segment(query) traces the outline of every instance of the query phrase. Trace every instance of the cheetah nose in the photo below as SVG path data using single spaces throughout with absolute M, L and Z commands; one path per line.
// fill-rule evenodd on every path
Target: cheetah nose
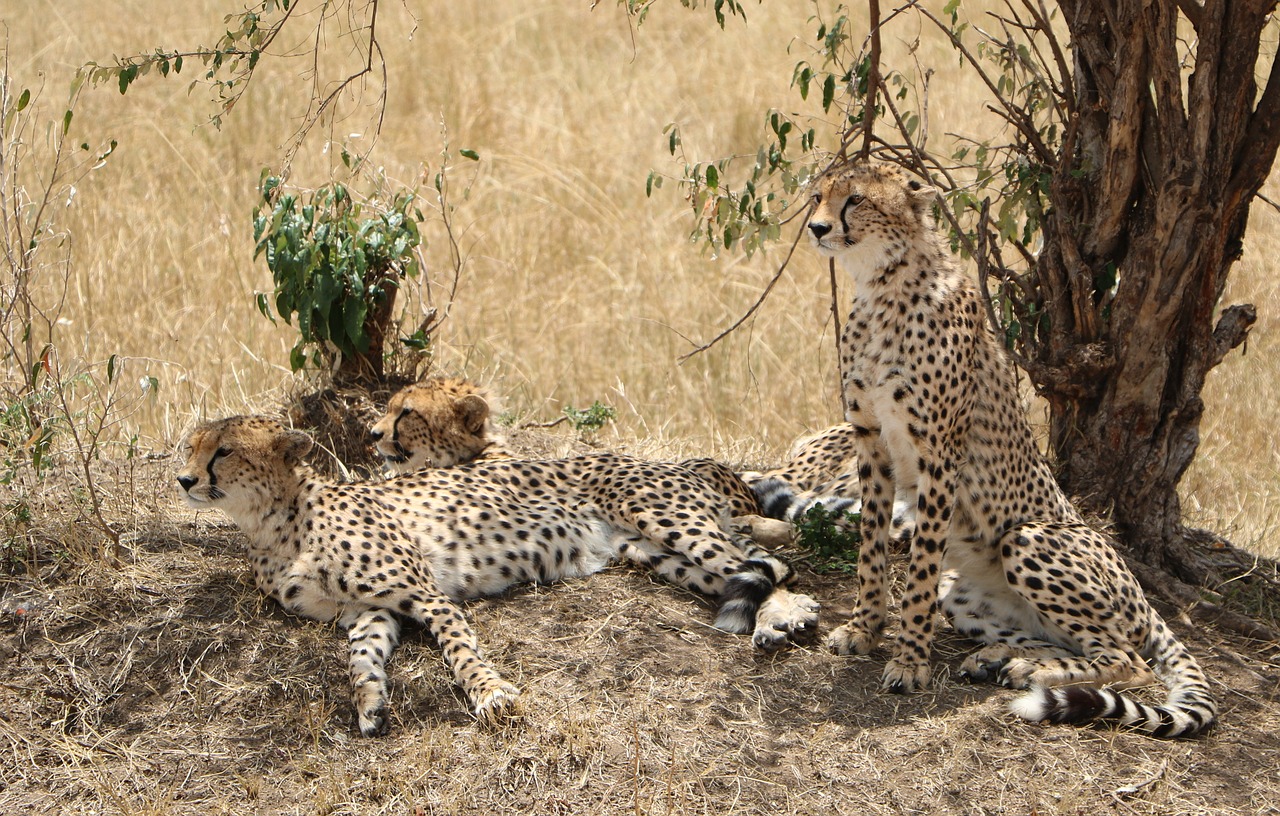
M 195 486 L 198 482 L 198 478 L 190 476 L 179 476 L 177 480 L 183 490 L 189 492 L 191 488 Z
M 810 222 L 809 228 L 815 239 L 820 239 L 832 231 L 832 225 L 824 222 Z
M 376 429 L 371 429 L 370 434 L 373 441 L 376 442 L 380 441 L 385 435 L 383 431 Z

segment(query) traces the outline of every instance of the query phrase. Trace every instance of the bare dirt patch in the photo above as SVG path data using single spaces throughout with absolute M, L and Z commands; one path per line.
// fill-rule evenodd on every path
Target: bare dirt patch
M 517 717 L 497 728 L 483 728 L 471 718 L 427 633 L 411 629 L 391 665 L 393 709 L 389 736 L 368 741 L 355 735 L 347 692 L 344 641 L 332 627 L 288 616 L 253 590 L 239 535 L 219 514 L 201 516 L 164 501 L 135 523 L 117 568 L 91 562 L 39 578 L 5 578 L 0 586 L 0 814 L 638 814 L 1034 814 L 1280 813 L 1280 654 L 1276 647 L 1185 625 L 1174 610 L 1162 610 L 1206 665 L 1222 705 L 1221 724 L 1200 739 L 1170 743 L 1112 730 L 1038 726 L 1015 720 L 1004 709 L 1013 692 L 963 684 L 951 676 L 968 645 L 943 633 L 935 659 L 937 680 L 927 693 L 892 697 L 877 690 L 884 654 L 840 659 L 815 647 L 762 656 L 746 638 L 714 631 L 710 603 L 627 567 L 564 585 L 529 587 L 469 605 L 468 612 L 494 663 L 525 691 Z M 824 628 L 848 612 L 852 581 L 801 569 L 801 589 L 823 601 Z M 168 464 L 152 462 L 144 479 L 168 480 Z

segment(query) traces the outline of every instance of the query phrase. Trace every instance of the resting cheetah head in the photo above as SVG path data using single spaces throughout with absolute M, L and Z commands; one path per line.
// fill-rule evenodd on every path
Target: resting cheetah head
M 233 517 L 257 513 L 279 501 L 302 458 L 312 447 L 312 439 L 304 433 L 286 429 L 278 421 L 265 417 L 233 417 L 204 423 L 191 430 L 179 447 L 179 454 L 184 461 L 175 475 L 188 506 L 198 509 L 221 508 Z
M 931 206 L 937 195 L 936 189 L 893 165 L 865 162 L 847 162 L 831 168 L 811 184 L 814 209 L 808 223 L 810 240 L 821 254 L 849 261 L 856 255 L 869 265 L 900 258 L 909 243 L 920 233 L 932 231 Z
M 370 429 L 377 451 L 394 471 L 404 473 L 427 467 L 447 467 L 473 460 L 495 439 L 490 423 L 492 400 L 483 388 L 464 380 L 451 378 L 432 378 L 404 388 L 390 399 L 386 414 Z

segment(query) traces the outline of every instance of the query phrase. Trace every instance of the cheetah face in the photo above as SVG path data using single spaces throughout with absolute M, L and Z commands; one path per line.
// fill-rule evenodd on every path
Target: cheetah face
M 440 378 L 427 380 L 403 389 L 390 399 L 385 415 L 372 426 L 371 433 L 376 449 L 393 471 L 405 473 L 428 467 L 448 467 L 471 461 L 490 443 L 489 427 L 490 405 L 484 391 L 466 381 Z
M 823 256 L 840 258 L 854 253 L 869 258 L 899 254 L 909 238 L 920 231 L 932 228 L 930 207 L 937 194 L 934 188 L 910 176 L 895 166 L 862 162 L 849 162 L 834 167 L 812 183 L 812 211 L 807 225 L 811 243 Z
M 199 425 L 188 434 L 178 448 L 183 463 L 175 475 L 182 494 L 188 506 L 197 509 L 222 509 L 234 516 L 241 512 L 249 512 L 282 496 L 284 483 L 311 446 L 311 438 L 303 433 L 286 429 L 276 421 L 262 417 L 234 417 Z

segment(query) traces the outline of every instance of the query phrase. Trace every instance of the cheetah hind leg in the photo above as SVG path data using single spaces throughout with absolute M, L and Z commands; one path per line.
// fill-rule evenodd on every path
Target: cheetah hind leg
M 778 585 L 790 579 L 792 571 L 786 563 L 774 557 L 744 537 L 740 537 L 732 544 L 722 545 L 724 552 L 720 558 L 696 564 L 685 551 L 669 548 L 637 532 L 620 531 L 614 541 L 621 558 L 646 567 L 673 583 L 720 599 L 720 608 L 714 626 L 720 630 L 736 634 L 753 633 L 753 645 L 764 650 L 773 650 L 792 642 L 805 642 L 817 630 L 818 604 L 811 598 L 779 589 Z
M 1053 633 L 1046 630 L 1035 610 L 1009 586 L 1001 571 L 976 569 L 974 563 L 965 563 L 961 570 L 949 569 L 943 574 L 940 584 L 940 605 L 957 634 L 986 645 L 967 657 L 958 670 L 961 678 L 973 683 L 986 682 L 1010 685 L 1009 668 L 1013 661 L 1044 660 L 1073 657 L 1074 653 L 1070 648 L 1053 640 Z
M 1036 609 L 1037 631 L 1047 633 L 1047 640 L 1069 647 L 1069 653 L 1056 655 L 1025 652 L 1013 658 L 1003 670 L 1001 680 L 1012 688 L 1047 687 L 1078 684 L 1103 685 L 1118 689 L 1152 684 L 1156 677 L 1137 650 L 1147 633 L 1140 612 L 1125 608 L 1123 597 L 1141 597 L 1141 590 L 1103 535 L 1084 524 L 1045 524 L 1028 522 L 1006 531 L 999 542 L 1001 552 L 1010 554 L 1004 561 L 1018 581 L 1009 587 L 1025 599 L 1026 607 Z M 1026 564 L 1071 564 L 1070 574 L 1062 578 L 1024 570 Z M 1061 601 L 1074 593 L 1081 602 Z

